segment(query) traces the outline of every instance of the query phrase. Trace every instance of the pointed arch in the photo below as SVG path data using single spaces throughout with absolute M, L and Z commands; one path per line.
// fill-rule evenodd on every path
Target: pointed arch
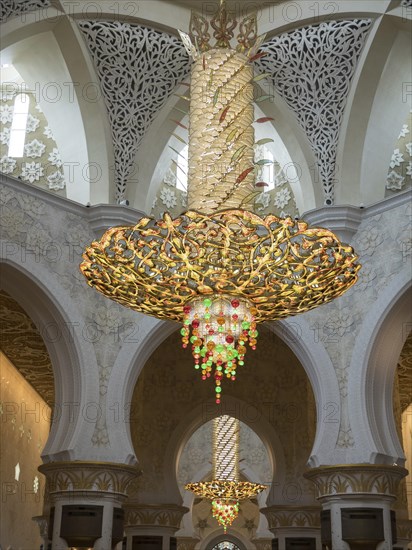
M 3 253 L 10 250 L 9 243 L 1 242 L 0 268 L 1 272 L 1 287 L 16 300 L 31 318 L 42 336 L 52 363 L 55 385 L 55 398 L 54 415 L 49 437 L 42 454 L 44 462 L 60 460 L 73 460 L 81 458 L 79 440 L 90 441 L 94 427 L 93 423 L 83 423 L 82 414 L 88 403 L 98 403 L 98 373 L 93 346 L 82 337 L 83 323 L 74 305 L 49 271 L 27 254 L 23 265 Z M 88 364 L 87 377 L 84 365 Z
M 379 299 L 370 310 L 365 319 L 354 346 L 348 384 L 349 413 L 351 426 L 357 426 L 354 436 L 357 453 L 352 462 L 365 462 L 403 465 L 405 460 L 402 448 L 397 435 L 393 412 L 393 385 L 396 367 L 403 345 L 412 327 L 412 290 L 409 267 L 397 275 L 380 295 Z

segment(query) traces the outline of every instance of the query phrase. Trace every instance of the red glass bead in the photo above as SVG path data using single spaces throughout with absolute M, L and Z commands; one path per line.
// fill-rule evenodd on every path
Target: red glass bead
M 234 342 L 234 337 L 231 335 L 227 335 L 226 338 L 226 342 L 230 344 Z
M 185 306 L 184 306 L 183 310 L 186 315 L 190 313 L 191 309 L 191 306 L 187 305 Z
M 197 328 L 199 327 L 200 323 L 198 319 L 194 319 L 192 322 L 192 327 Z
M 232 307 L 236 308 L 239 307 L 240 303 L 239 300 L 235 299 L 234 298 L 231 302 Z

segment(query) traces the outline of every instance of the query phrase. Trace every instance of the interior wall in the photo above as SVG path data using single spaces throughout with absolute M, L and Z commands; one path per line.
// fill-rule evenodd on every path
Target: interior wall
M 405 467 L 408 469 L 409 473 L 405 480 L 408 512 L 408 519 L 412 521 L 412 402 L 402 415 L 402 434 L 403 446 L 406 458 Z
M 0 546 L 6 549 L 10 547 L 21 550 L 32 550 L 40 547 L 41 541 L 39 527 L 31 518 L 42 515 L 45 487 L 44 477 L 36 470 L 42 462 L 40 455 L 49 435 L 51 410 L 46 403 L 18 371 L 2 352 L 0 352 L 0 483 L 2 491 L 0 521 Z

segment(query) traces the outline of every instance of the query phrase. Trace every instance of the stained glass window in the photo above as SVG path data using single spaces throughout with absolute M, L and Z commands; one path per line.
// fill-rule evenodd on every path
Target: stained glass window
M 240 549 L 235 543 L 228 541 L 221 541 L 212 548 L 212 550 L 240 550 Z

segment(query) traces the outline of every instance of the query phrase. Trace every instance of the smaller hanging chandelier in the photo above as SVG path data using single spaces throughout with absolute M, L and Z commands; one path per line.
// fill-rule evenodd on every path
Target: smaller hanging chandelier
M 251 498 L 267 488 L 266 486 L 252 483 L 239 481 L 239 445 L 240 423 L 236 418 L 225 415 L 213 419 L 213 480 L 209 482 L 202 482 L 185 485 L 185 489 L 194 493 L 195 495 L 212 501 L 212 515 L 226 531 L 237 517 L 240 509 L 240 501 Z

